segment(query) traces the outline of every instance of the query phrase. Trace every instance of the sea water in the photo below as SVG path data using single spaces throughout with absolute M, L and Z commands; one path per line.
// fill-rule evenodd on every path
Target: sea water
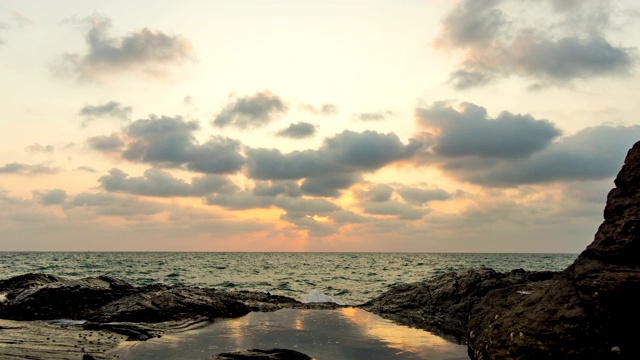
M 195 253 L 111 252 L 0 252 L 0 279 L 33 272 L 47 273 L 69 278 L 105 275 L 119 278 L 138 286 L 160 283 L 172 285 L 188 285 L 235 290 L 253 290 L 288 296 L 304 302 L 330 301 L 347 305 L 361 304 L 400 284 L 421 281 L 448 272 L 471 268 L 488 267 L 504 272 L 517 268 L 528 270 L 562 270 L 572 263 L 578 254 L 511 254 L 409 253 Z

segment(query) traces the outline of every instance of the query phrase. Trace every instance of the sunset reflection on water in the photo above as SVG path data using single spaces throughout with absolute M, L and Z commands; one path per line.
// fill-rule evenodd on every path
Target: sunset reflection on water
M 465 346 L 453 343 L 428 332 L 399 325 L 378 316 L 356 308 L 343 308 L 335 310 L 306 310 L 286 309 L 268 313 L 255 312 L 238 319 L 219 320 L 208 326 L 194 330 L 121 346 L 114 353 L 122 359 L 206 359 L 217 353 L 257 348 L 261 349 L 284 348 L 300 351 L 320 360 L 325 359 L 368 359 L 372 360 L 403 359 L 456 360 L 469 359 Z

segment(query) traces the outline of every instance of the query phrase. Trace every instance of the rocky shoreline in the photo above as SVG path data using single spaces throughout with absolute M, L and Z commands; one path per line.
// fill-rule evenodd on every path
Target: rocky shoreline
M 559 272 L 530 272 L 519 269 L 503 274 L 490 269 L 474 269 L 442 275 L 426 281 L 399 286 L 359 307 L 400 323 L 429 331 L 467 345 L 470 358 L 475 360 L 502 359 L 536 360 L 541 359 L 640 359 L 640 349 L 634 342 L 640 333 L 637 329 L 640 318 L 640 141 L 631 149 L 607 199 L 603 222 L 591 243 L 566 270 Z M 304 304 L 287 297 L 249 291 L 231 292 L 205 288 L 157 285 L 135 287 L 121 280 L 103 276 L 71 280 L 47 274 L 27 274 L 0 281 L 0 294 L 6 294 L 0 306 L 0 357 L 4 359 L 110 359 L 109 351 L 125 340 L 145 340 L 169 332 L 184 331 L 214 319 L 240 317 L 252 311 L 272 311 L 287 308 L 333 309 L 341 306 L 330 303 Z M 289 350 L 275 349 L 219 354 L 211 359 L 309 359 L 306 355 Z M 84 320 L 80 322 L 52 323 L 53 319 Z

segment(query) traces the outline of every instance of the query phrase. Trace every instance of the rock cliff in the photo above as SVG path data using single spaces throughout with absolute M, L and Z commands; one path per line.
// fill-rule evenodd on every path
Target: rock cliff
M 471 357 L 479 360 L 500 359 L 640 359 L 640 349 L 635 342 L 640 334 L 638 327 L 640 321 L 640 141 L 629 151 L 624 164 L 615 181 L 616 187 L 609 192 L 604 213 L 604 221 L 597 231 L 594 241 L 579 256 L 574 263 L 553 280 L 535 283 L 526 289 L 506 288 L 488 292 L 472 310 L 469 321 L 469 352 Z

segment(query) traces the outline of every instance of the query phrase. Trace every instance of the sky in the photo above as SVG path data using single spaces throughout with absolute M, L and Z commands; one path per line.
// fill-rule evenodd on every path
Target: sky
M 601 221 L 607 194 L 629 148 L 640 139 L 638 52 L 640 44 L 640 4 L 634 0 L 376 0 L 128 1 L 68 0 L 62 1 L 2 0 L 0 10 L 0 251 L 325 251 L 404 252 L 580 252 L 590 243 Z

